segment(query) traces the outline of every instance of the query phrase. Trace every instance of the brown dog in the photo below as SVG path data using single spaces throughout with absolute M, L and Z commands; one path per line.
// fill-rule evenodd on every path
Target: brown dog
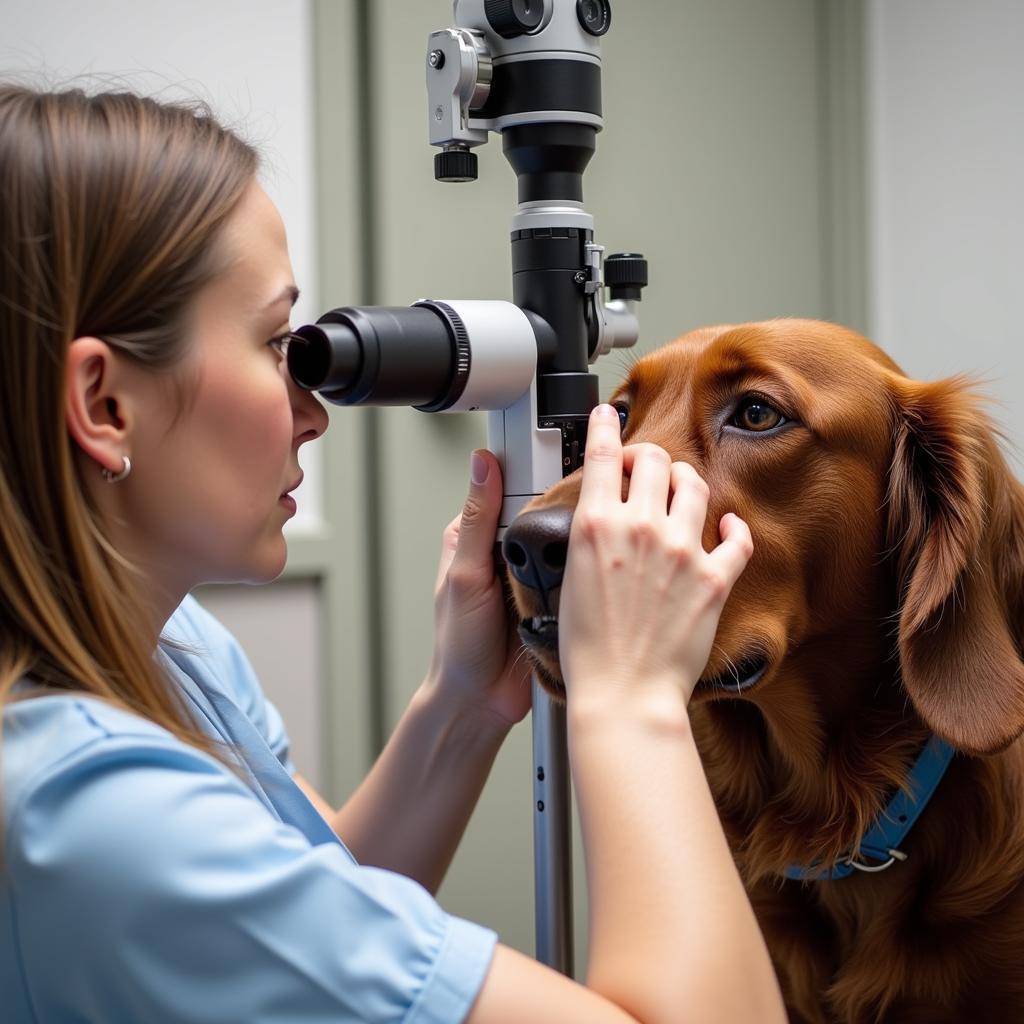
M 1024 761 L 1018 736 L 1024 729 L 1024 490 L 1008 471 L 990 424 L 964 381 L 914 382 L 868 340 L 842 327 L 814 321 L 782 320 L 697 330 L 639 360 L 612 399 L 624 421 L 624 442 L 652 441 L 695 467 L 711 487 L 704 547 L 717 545 L 717 522 L 730 510 L 750 524 L 756 551 L 725 606 L 710 661 L 690 703 L 694 728 L 716 803 L 768 942 L 793 1022 L 1004 1022 L 1024 1020 Z M 820 881 L 789 880 L 787 867 L 844 862 L 906 779 L 914 760 L 932 734 L 956 747 L 953 762 L 901 847 L 906 859 L 882 871 Z M 556 635 L 557 595 L 512 582 L 524 638 L 547 686 L 561 691 Z M 541 547 L 557 562 L 580 489 L 576 473 L 533 502 L 523 514 L 544 509 Z

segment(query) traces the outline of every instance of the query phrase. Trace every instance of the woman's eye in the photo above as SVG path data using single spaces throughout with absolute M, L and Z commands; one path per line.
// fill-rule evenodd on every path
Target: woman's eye
M 614 407 L 617 411 L 620 423 L 620 432 L 624 433 L 628 421 L 629 413 L 628 406 L 622 403 L 615 403 Z
M 742 401 L 730 421 L 731 425 L 747 431 L 762 432 L 772 429 L 786 421 L 784 416 L 764 399 L 756 396 L 752 396 Z
M 288 344 L 292 334 L 289 332 L 273 338 L 269 340 L 268 344 L 283 358 L 287 355 Z

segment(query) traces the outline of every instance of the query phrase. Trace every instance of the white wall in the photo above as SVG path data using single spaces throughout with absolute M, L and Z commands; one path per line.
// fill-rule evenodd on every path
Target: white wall
M 870 244 L 869 289 L 873 338 L 915 377 L 934 378 L 964 371 L 987 378 L 985 390 L 1001 402 L 992 411 L 1016 446 L 1024 448 L 1018 412 L 1024 392 L 1024 334 L 1019 303 L 1024 285 L 1024 4 L 1018 0 L 869 0 L 867 33 Z M 1012 452 L 1020 471 L 1024 466 L 1020 455 Z
M 280 209 L 289 233 L 291 259 L 303 294 L 295 312 L 295 325 L 320 314 L 314 286 L 316 243 L 310 0 L 94 0 L 84 3 L 61 0 L 0 0 L 0 77 L 42 86 L 127 87 L 168 99 L 199 98 L 211 104 L 218 116 L 259 148 L 264 158 L 263 182 Z M 300 513 L 290 525 L 291 532 L 317 527 L 322 516 L 320 457 L 312 446 L 305 446 L 302 462 L 308 479 L 297 494 Z

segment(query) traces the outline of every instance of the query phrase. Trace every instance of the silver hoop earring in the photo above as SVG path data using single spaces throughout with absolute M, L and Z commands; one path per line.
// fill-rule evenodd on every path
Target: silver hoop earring
M 123 463 L 121 471 L 116 473 L 104 467 L 101 471 L 105 481 L 109 483 L 115 483 L 124 480 L 130 473 L 132 468 L 130 458 L 126 455 L 122 455 Z

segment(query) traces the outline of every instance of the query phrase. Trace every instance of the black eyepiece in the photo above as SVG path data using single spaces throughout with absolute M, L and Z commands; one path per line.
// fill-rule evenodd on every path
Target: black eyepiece
M 292 334 L 287 353 L 287 367 L 298 386 L 319 392 L 324 399 L 340 405 L 409 405 L 429 411 L 446 408 L 462 394 L 468 370 L 468 353 L 458 317 L 441 303 L 424 303 L 409 307 L 343 307 L 329 311 L 314 324 L 302 326 Z
M 309 390 L 344 391 L 350 388 L 358 378 L 362 364 L 362 346 L 356 335 L 345 323 L 319 323 L 302 326 L 292 333 L 287 349 L 287 364 L 290 375 L 300 387 Z

